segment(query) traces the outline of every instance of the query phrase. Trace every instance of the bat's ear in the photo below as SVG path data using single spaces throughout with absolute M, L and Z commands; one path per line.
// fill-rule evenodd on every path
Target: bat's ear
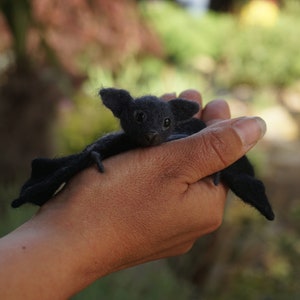
M 174 115 L 176 121 L 182 121 L 187 120 L 191 118 L 198 112 L 200 108 L 198 103 L 178 98 L 168 102 Z
M 104 88 L 99 91 L 99 95 L 101 96 L 103 104 L 112 111 L 115 117 L 120 118 L 122 111 L 128 107 L 133 100 L 133 99 L 129 93 L 125 90 L 121 89 L 109 88 Z

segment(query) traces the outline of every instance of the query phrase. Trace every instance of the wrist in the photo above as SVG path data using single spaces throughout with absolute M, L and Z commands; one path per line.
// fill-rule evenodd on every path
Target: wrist
M 51 203 L 48 207 L 43 208 L 30 220 L 17 229 L 0 240 L 0 262 L 1 266 L 0 275 L 0 299 L 67 299 L 90 284 L 96 279 L 114 271 L 110 266 L 108 252 L 108 245 L 102 249 L 103 253 L 94 253 L 92 246 L 77 228 L 79 226 L 72 226 L 73 224 L 66 222 L 65 215 L 55 203 Z M 97 257 L 102 257 L 101 262 L 95 261 Z
M 58 288 L 68 293 L 61 298 L 68 298 L 83 289 L 97 279 L 104 276 L 113 271 L 111 267 L 109 254 L 112 250 L 108 250 L 109 243 L 104 244 L 96 248 L 99 243 L 89 237 L 81 218 L 69 217 L 68 207 L 59 208 L 49 203 L 51 207 L 42 208 L 39 214 L 29 222 L 30 230 L 35 232 L 37 227 L 39 228 L 36 243 L 43 248 L 47 248 L 48 255 L 44 259 L 50 258 L 49 265 L 51 264 L 53 272 L 50 276 L 59 284 Z M 99 235 L 99 240 L 106 242 L 103 238 L 103 235 Z M 58 274 L 59 278 L 55 278 Z
M 42 228 L 43 239 L 46 239 L 53 251 L 53 255 L 58 252 L 57 263 L 69 266 L 64 270 L 67 285 L 70 281 L 74 283 L 72 287 L 75 293 L 82 289 L 96 280 L 110 273 L 114 272 L 123 268 L 122 251 L 118 229 L 115 229 L 109 217 L 104 213 L 97 216 L 98 220 L 95 220 L 95 216 L 86 215 L 86 210 L 81 206 L 87 204 L 80 199 L 85 199 L 88 197 L 82 187 L 77 192 L 77 183 L 69 190 L 68 188 L 41 208 L 40 212 L 31 221 L 34 228 L 38 227 Z M 95 205 L 99 206 L 98 200 Z M 74 194 L 69 194 L 74 190 Z

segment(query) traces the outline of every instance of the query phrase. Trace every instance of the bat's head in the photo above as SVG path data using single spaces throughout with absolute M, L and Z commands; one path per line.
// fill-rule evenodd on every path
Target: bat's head
M 173 131 L 177 123 L 185 121 L 193 117 L 194 114 L 198 112 L 199 106 L 197 103 L 181 99 L 175 99 L 168 102 L 163 101 L 154 96 L 144 96 L 139 98 L 133 99 L 129 93 L 125 90 L 110 88 L 101 89 L 99 93 L 105 106 L 109 108 L 116 117 L 120 119 L 121 126 L 124 131 L 130 138 L 141 146 L 151 146 L 160 144 L 166 141 Z

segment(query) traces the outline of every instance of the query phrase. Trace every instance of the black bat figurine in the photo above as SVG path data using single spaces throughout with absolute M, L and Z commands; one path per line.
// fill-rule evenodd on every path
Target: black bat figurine
M 12 207 L 17 207 L 27 202 L 30 202 L 37 205 L 42 205 L 53 196 L 58 189 L 71 178 L 79 172 L 96 162 L 100 172 L 104 171 L 102 160 L 111 156 L 139 147 L 144 147 L 157 145 L 162 143 L 168 139 L 173 132 L 176 124 L 189 119 L 199 110 L 199 106 L 193 102 L 180 99 L 175 99 L 169 102 L 164 102 L 153 96 L 145 96 L 134 100 L 128 92 L 124 90 L 109 88 L 101 89 L 99 93 L 105 106 L 113 112 L 114 116 L 120 119 L 122 131 L 109 134 L 99 139 L 79 153 L 64 157 L 51 159 L 45 158 L 37 158 L 32 161 L 32 169 L 31 176 L 27 182 L 22 187 L 19 198 L 12 202 Z
M 114 116 L 120 119 L 122 131 L 108 134 L 88 146 L 80 153 L 55 159 L 43 158 L 33 159 L 31 176 L 22 187 L 19 198 L 15 199 L 11 205 L 15 208 L 27 202 L 42 206 L 46 202 L 67 182 L 80 171 L 96 163 L 100 172 L 104 172 L 102 161 L 111 156 L 140 147 L 154 146 L 172 140 L 186 137 L 207 127 L 204 122 L 192 116 L 198 112 L 199 104 L 179 98 L 165 102 L 154 96 L 145 96 L 135 99 L 125 90 L 110 88 L 100 89 L 99 94 L 102 98 L 103 104 L 113 112 Z M 220 172 L 214 174 L 214 180 L 215 186 L 221 180 L 239 197 L 246 203 L 250 204 L 269 220 L 274 220 L 274 214 L 268 201 L 263 183 L 255 177 L 253 168 L 247 157 L 243 156 L 233 164 Z

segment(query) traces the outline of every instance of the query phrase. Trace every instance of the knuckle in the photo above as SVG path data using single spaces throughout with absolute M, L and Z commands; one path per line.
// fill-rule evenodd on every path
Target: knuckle
M 207 137 L 203 139 L 204 143 L 204 151 L 206 151 L 207 158 L 208 157 L 212 157 L 213 160 L 218 167 L 219 169 L 223 169 L 227 167 L 228 165 L 234 161 L 235 156 L 237 148 L 234 146 L 236 146 L 234 142 L 228 143 L 224 137 L 223 132 L 219 130 L 215 129 L 217 130 L 211 130 L 207 139 Z
M 218 162 L 219 165 L 220 163 L 222 167 L 226 167 L 227 163 L 225 159 L 224 160 L 224 155 L 228 146 L 224 141 L 225 140 L 221 137 L 219 132 L 215 131 L 211 131 L 210 135 L 208 139 L 204 139 L 205 141 L 205 147 L 206 151 L 209 151 L 214 156 L 214 160 Z
M 223 219 L 223 213 L 216 213 L 215 215 L 214 213 L 214 217 L 211 220 L 210 228 L 210 232 L 212 232 L 216 230 L 222 225 Z
M 173 254 L 174 256 L 183 255 L 189 252 L 193 246 L 195 242 L 195 240 L 194 240 L 190 242 L 189 242 L 177 247 L 174 252 Z

